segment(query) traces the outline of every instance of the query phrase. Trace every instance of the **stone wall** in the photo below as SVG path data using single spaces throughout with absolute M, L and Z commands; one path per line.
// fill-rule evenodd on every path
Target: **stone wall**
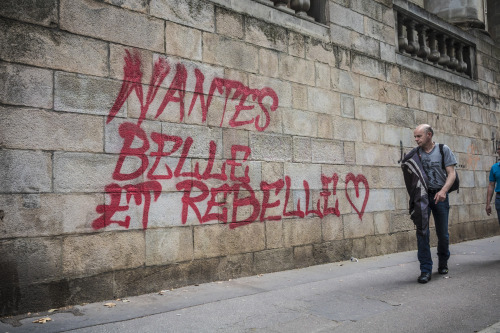
M 0 315 L 13 314 L 161 290 L 185 285 L 303 267 L 310 265 L 416 249 L 415 230 L 407 212 L 408 200 L 400 168 L 400 141 L 406 152 L 414 146 L 412 129 L 419 123 L 430 123 L 436 130 L 436 141 L 449 144 L 459 161 L 460 193 L 451 194 L 450 230 L 453 243 L 498 234 L 498 222 L 484 213 L 488 169 L 496 161 L 494 150 L 499 133 L 499 46 L 481 34 L 466 36 L 477 44 L 477 81 L 437 68 L 423 72 L 397 52 L 393 1 L 327 1 L 327 25 L 274 8 L 271 1 L 187 0 L 116 1 L 66 0 L 39 0 L 31 1 L 7 1 L 0 9 L 0 198 Z M 411 11 L 418 7 L 401 0 L 396 2 Z

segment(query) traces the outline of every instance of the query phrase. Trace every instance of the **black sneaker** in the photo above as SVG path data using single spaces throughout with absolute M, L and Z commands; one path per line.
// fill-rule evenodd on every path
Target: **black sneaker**
M 417 281 L 420 283 L 424 284 L 430 281 L 431 279 L 431 273 L 426 273 L 422 272 L 420 276 L 419 276 Z
M 448 268 L 447 265 L 443 265 L 445 266 L 440 266 L 438 269 L 438 273 L 441 274 L 448 274 L 449 270 L 448 272 Z

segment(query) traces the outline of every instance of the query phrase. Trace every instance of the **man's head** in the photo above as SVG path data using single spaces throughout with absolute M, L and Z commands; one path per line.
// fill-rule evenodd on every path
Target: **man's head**
M 422 125 L 418 125 L 414 131 L 414 138 L 418 146 L 423 148 L 427 148 L 431 146 L 432 144 L 433 130 L 431 126 L 427 124 L 420 124 Z

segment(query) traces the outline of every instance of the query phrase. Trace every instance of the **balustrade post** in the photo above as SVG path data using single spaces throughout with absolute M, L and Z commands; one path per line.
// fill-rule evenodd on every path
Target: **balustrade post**
M 398 47 L 400 52 L 404 53 L 408 45 L 408 40 L 404 35 L 403 26 L 404 16 L 403 16 L 398 13 L 397 16 L 398 39 Z
M 419 45 L 415 40 L 415 22 L 410 19 L 406 21 L 407 34 L 408 42 L 408 46 L 406 47 L 406 51 L 412 56 L 416 56 L 417 53 L 419 49 Z
M 306 16 L 307 16 L 307 12 L 310 8 L 310 0 L 291 0 L 290 4 L 290 8 L 294 10 L 297 15 Z
M 455 56 L 455 51 L 454 40 L 453 38 L 449 38 L 447 42 L 448 44 L 448 49 L 450 60 L 447 66 L 451 69 L 454 70 L 458 67 L 458 61 Z
M 457 46 L 458 50 L 457 51 L 458 64 L 457 71 L 465 73 L 465 72 L 467 69 L 467 64 L 463 59 L 463 44 L 459 42 Z
M 428 60 L 434 63 L 435 64 L 437 63 L 440 57 L 440 53 L 438 50 L 436 35 L 436 31 L 432 30 L 431 29 L 429 36 L 430 55 L 428 56 Z
M 438 36 L 438 44 L 440 55 L 440 57 L 438 61 L 438 64 L 445 67 L 447 66 L 450 60 L 450 58 L 447 53 L 446 37 L 443 33 Z
M 426 34 L 426 27 L 423 25 L 418 25 L 417 28 L 418 35 L 419 49 L 417 56 L 421 58 L 425 61 L 429 55 L 430 53 L 430 49 L 426 44 L 427 39 Z
M 277 7 L 286 7 L 288 4 L 289 0 L 272 0 L 276 8 Z

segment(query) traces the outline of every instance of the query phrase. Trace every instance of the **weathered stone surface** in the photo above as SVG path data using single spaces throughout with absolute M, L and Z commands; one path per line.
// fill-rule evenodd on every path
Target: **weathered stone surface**
M 320 88 L 329 89 L 330 89 L 331 80 L 330 75 L 330 66 L 328 65 L 317 62 L 315 65 L 316 71 L 316 86 Z
M 229 255 L 221 258 L 217 268 L 217 280 L 228 280 L 239 277 L 248 276 L 254 274 L 254 261 L 252 252 L 247 254 Z
M 60 25 L 62 29 L 75 33 L 128 45 L 160 52 L 164 51 L 164 44 L 165 34 L 162 21 L 148 16 L 130 11 L 125 11 L 109 5 L 95 2 L 90 3 L 82 0 L 62 0 L 60 6 Z M 153 12 L 155 7 L 154 3 L 151 6 Z M 99 30 L 94 28 L 99 26 Z
M 318 137 L 328 139 L 332 139 L 333 137 L 333 121 L 331 116 L 330 115 L 322 114 L 318 114 Z
M 265 76 L 272 77 L 278 77 L 279 73 L 278 68 L 278 64 L 279 62 L 277 53 L 271 50 L 261 49 L 259 52 L 259 73 Z
M 52 163 L 50 154 L 39 151 L 15 150 L 0 150 L 0 159 L 3 163 L 0 163 L 0 186 L 2 192 L 13 193 L 27 193 L 50 192 L 52 188 Z
M 152 0 L 150 4 L 150 9 L 151 15 L 170 21 L 183 24 L 188 25 L 201 30 L 213 32 L 214 30 L 214 5 L 211 3 L 206 1 L 186 0 L 176 1 L 178 0 Z
M 204 62 L 231 67 L 232 68 L 239 69 L 254 73 L 258 72 L 258 48 L 252 45 L 247 44 L 240 41 L 230 39 L 213 34 L 205 33 L 203 36 L 203 58 Z
M 288 44 L 288 51 L 291 56 L 295 56 L 300 58 L 304 58 L 305 56 L 306 45 L 305 41 L 305 37 L 301 34 L 290 31 L 289 33 Z
M 162 228 L 160 229 L 150 229 L 146 230 L 145 242 L 146 244 L 146 265 L 159 265 L 187 261 L 193 259 L 193 234 L 191 228 Z
M 60 72 L 56 72 L 55 77 L 54 109 L 60 111 L 66 111 L 80 113 L 85 113 L 99 115 L 108 115 L 120 91 L 121 83 L 117 81 L 113 80 L 92 77 L 75 74 Z M 125 115 L 126 103 L 117 115 L 119 117 Z
M 321 218 L 322 234 L 322 240 L 327 241 L 340 240 L 344 238 L 344 231 L 343 220 L 341 216 L 332 215 L 328 215 Z M 329 203 L 333 206 L 336 205 L 333 203 Z
M 82 37 L 56 30 L 45 30 L 38 27 L 0 20 L 0 44 L 11 46 L 0 48 L 0 58 L 5 60 L 53 69 L 63 70 L 92 75 L 104 76 L 108 73 L 107 62 L 108 53 L 106 43 L 93 39 Z
M 294 190 L 297 189 L 302 190 L 304 189 L 303 180 L 307 181 L 310 189 L 322 189 L 321 176 L 321 164 L 312 164 L 290 163 L 284 163 L 284 172 L 285 176 L 289 176 L 291 179 L 291 184 L 290 188 Z
M 323 89 L 308 87 L 308 109 L 313 112 L 324 113 L 334 115 L 340 115 L 340 94 L 327 90 Z
M 337 240 L 339 241 L 326 242 L 319 244 L 313 244 L 313 253 L 315 260 L 317 264 L 323 263 L 339 261 L 347 260 L 352 256 L 353 252 L 353 245 L 352 240 Z
M 358 164 L 365 165 L 393 166 L 396 165 L 400 155 L 399 147 L 392 147 L 382 146 L 371 144 L 360 143 L 360 144 L 356 146 L 356 160 Z
M 3 256 L 0 260 L 0 264 L 2 268 L 11 267 L 17 273 L 18 279 L 18 283 L 24 285 L 54 280 L 61 276 L 62 271 L 61 262 L 62 250 L 61 239 L 53 238 L 37 238 L 31 237 L 29 238 L 20 238 L 13 240 L 6 240 L 0 241 L 0 250 Z
M 364 30 L 363 16 L 343 6 L 334 3 L 330 3 L 329 10 L 330 8 L 330 21 L 336 24 L 353 30 L 363 34 Z
M 311 142 L 312 162 L 315 163 L 344 164 L 343 144 L 341 141 L 331 140 L 316 139 L 312 139 Z
M 340 70 L 335 68 L 331 68 L 331 85 L 333 89 L 344 93 L 354 95 L 356 96 L 360 94 L 360 82 L 363 83 L 365 78 L 363 76 L 363 80 L 361 80 L 359 75 L 348 71 Z
M 244 21 L 243 16 L 241 15 L 220 7 L 215 7 L 216 13 L 215 19 L 217 23 L 216 30 L 217 28 L 217 33 L 241 39 L 243 39 L 244 35 L 244 29 L 243 31 Z
M 318 123 L 318 114 L 314 112 L 309 112 L 291 109 L 282 109 L 283 125 L 283 134 L 301 135 L 306 136 L 313 137 L 317 136 L 318 128 L 317 129 Z
M 382 62 L 372 58 L 356 54 L 352 54 L 352 71 L 356 73 L 375 78 L 382 80 L 384 80 L 386 75 L 385 70 L 385 64 Z
M 282 248 L 278 249 L 266 250 L 254 253 L 254 265 L 255 273 L 266 273 L 287 270 L 294 268 L 294 252 L 292 248 Z
M 266 22 L 248 17 L 245 21 L 245 41 L 254 44 L 267 48 L 274 49 L 278 51 L 285 52 L 287 47 L 287 34 L 285 28 L 281 27 L 277 25 L 273 25 Z
M 256 160 L 273 161 L 291 161 L 292 157 L 292 139 L 288 136 L 250 133 L 250 144 L 252 148 L 252 159 Z
M 342 216 L 344 228 L 344 237 L 347 239 L 353 238 L 364 237 L 368 235 L 373 235 L 375 231 L 374 229 L 373 216 L 372 214 L 364 214 L 361 221 L 358 214 L 346 214 Z
M 260 223 L 252 223 L 252 224 L 241 226 L 231 230 L 228 225 L 223 224 L 207 225 L 198 226 L 194 228 L 194 255 L 196 259 L 201 258 L 217 257 L 223 255 L 244 253 L 264 250 L 266 246 L 265 241 L 265 231 L 264 224 Z M 224 238 L 223 242 L 216 241 Z
M 306 45 L 306 58 L 312 60 L 313 60 L 327 64 L 330 66 L 335 66 L 336 61 L 335 54 L 333 51 L 333 45 L 325 43 L 321 41 L 311 38 Z
M 353 50 L 361 52 L 373 57 L 380 58 L 380 42 L 377 40 L 364 35 L 353 32 L 352 34 L 352 42 L 351 46 Z
M 315 77 L 314 62 L 291 56 L 280 56 L 279 68 L 280 76 L 282 79 L 311 86 L 315 86 Z
M 134 268 L 144 265 L 145 261 L 145 239 L 143 231 L 128 231 L 119 233 L 105 233 L 81 236 L 71 236 L 64 238 L 62 246 L 62 269 L 65 276 L 72 277 L 89 276 L 98 273 L 115 270 Z
M 172 23 L 167 21 L 166 26 L 165 41 L 166 53 L 194 60 L 202 60 L 202 34 L 199 30 Z
M 378 101 L 388 103 L 399 105 L 405 107 L 408 105 L 408 94 L 406 88 L 393 84 L 382 81 L 379 81 L 379 92 Z
M 317 243 L 321 242 L 321 220 L 318 218 L 307 218 L 305 219 L 289 219 L 283 222 L 283 228 L 284 246 L 286 247 L 310 244 Z
M 383 255 L 397 252 L 398 244 L 398 238 L 394 235 L 377 235 L 371 236 L 366 237 L 366 252 L 365 252 L 367 256 L 372 256 Z
M 48 70 L 0 62 L 0 79 L 1 83 L 0 94 L 0 103 L 46 108 L 51 108 L 53 104 L 52 94 L 53 86 L 52 71 Z
M 356 109 L 355 114 L 357 119 L 366 120 L 376 122 L 385 123 L 387 120 L 387 106 L 385 103 L 381 103 L 377 101 L 361 98 L 355 98 L 355 105 Z
M 98 152 L 103 152 L 102 143 L 103 136 L 102 118 L 84 115 L 80 115 L 64 114 L 33 109 L 4 108 L 0 106 L 0 145 L 8 148 L 25 149 L 60 150 Z
M 360 79 L 360 85 L 359 89 L 361 98 L 362 97 L 377 100 L 379 99 L 379 86 L 381 81 L 369 77 L 361 76 Z
M 333 122 L 334 126 L 334 138 L 339 140 L 348 141 L 358 141 L 362 136 L 362 124 L 360 120 L 344 118 L 340 117 L 335 117 Z
M 0 9 L 0 15 L 9 18 L 31 23 L 38 24 L 49 27 L 55 27 L 58 23 L 58 5 L 57 0 L 36 0 L 28 1 L 4 0 Z
M 341 95 L 341 115 L 344 117 L 350 118 L 354 118 L 355 114 L 354 99 L 352 96 L 345 95 Z

